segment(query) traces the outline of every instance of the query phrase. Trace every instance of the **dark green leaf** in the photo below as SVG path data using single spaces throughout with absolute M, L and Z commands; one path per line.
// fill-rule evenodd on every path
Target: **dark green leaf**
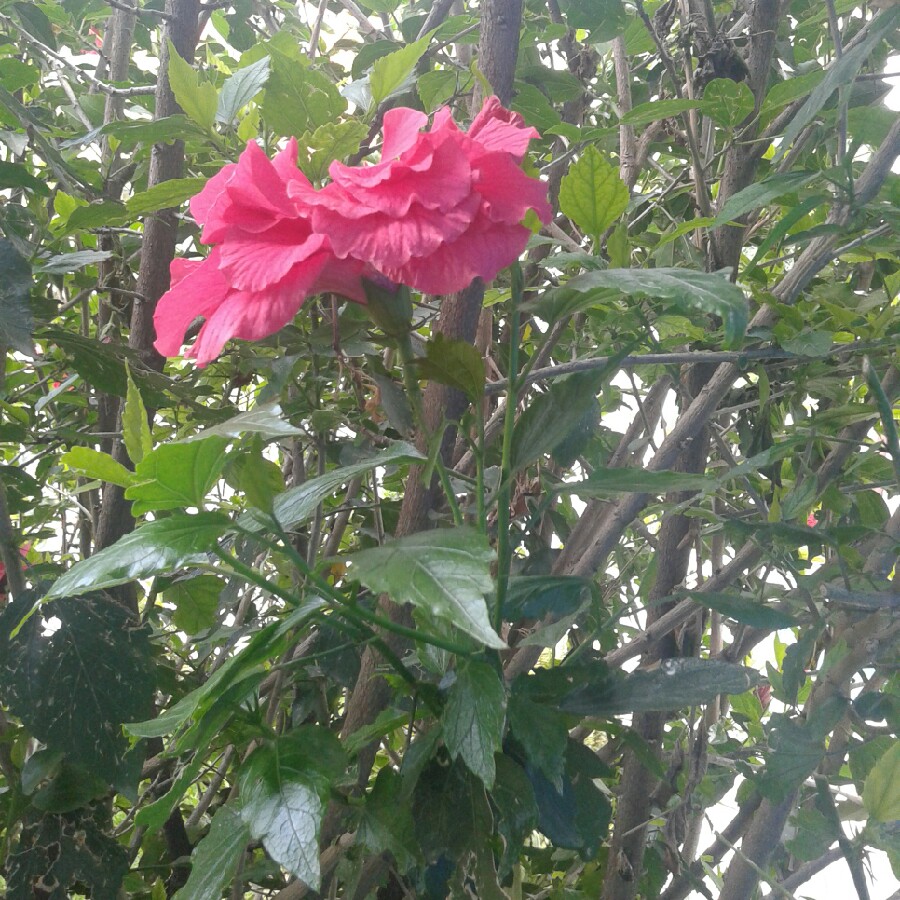
M 795 192 L 819 176 L 818 173 L 796 172 L 773 176 L 752 184 L 728 198 L 724 205 L 716 216 L 715 224 L 723 225 L 736 220 L 746 213 L 767 205 L 778 198 Z
M 447 339 L 439 332 L 426 345 L 426 356 L 417 360 L 417 366 L 422 377 L 456 388 L 464 393 L 471 401 L 476 402 L 483 396 L 485 381 L 485 367 L 484 360 L 478 349 L 468 342 Z
M 442 718 L 444 739 L 452 758 L 461 756 L 467 767 L 483 781 L 488 789 L 492 786 L 495 775 L 494 753 L 499 751 L 505 715 L 506 699 L 504 687 L 495 669 L 486 663 L 476 662 L 460 663 L 456 680 L 450 689 Z
M 630 295 L 637 294 L 670 300 L 685 314 L 696 308 L 721 317 L 724 323 L 726 345 L 735 345 L 744 333 L 748 320 L 748 306 L 742 291 L 727 279 L 715 274 L 677 268 L 658 268 L 654 269 L 613 269 L 589 272 L 570 280 L 565 287 L 569 290 L 585 292 L 600 288 L 613 288 Z
M 195 434 L 182 438 L 180 442 L 185 443 L 199 441 L 212 436 L 229 437 L 237 437 L 248 433 L 257 434 L 266 438 L 274 438 L 295 437 L 305 434 L 304 430 L 291 425 L 283 416 L 280 403 L 276 401 L 259 405 L 250 411 L 238 414 L 219 424 L 208 427 Z
M 33 280 L 30 265 L 17 251 L 12 243 L 5 239 L 0 239 L 0 341 L 29 356 L 34 353 L 31 337 L 33 322 L 29 304 L 29 296 Z
M 91 801 L 101 799 L 109 793 L 109 786 L 105 780 L 81 767 L 64 762 L 50 780 L 32 795 L 31 802 L 34 807 L 48 813 L 66 813 L 88 805 Z
M 238 809 L 226 804 L 218 809 L 212 819 L 209 831 L 196 846 L 191 857 L 191 872 L 187 882 L 174 896 L 179 900 L 219 900 L 223 892 L 232 882 L 242 858 L 243 850 L 249 839 L 249 829 L 243 820 Z
M 564 484 L 557 488 L 558 492 L 575 493 L 582 497 L 592 497 L 620 493 L 641 493 L 662 494 L 672 492 L 690 492 L 714 489 L 717 483 L 713 477 L 663 470 L 657 471 L 646 469 L 620 467 L 618 468 L 598 468 L 584 481 Z
M 177 513 L 167 518 L 147 523 L 121 539 L 115 544 L 76 564 L 55 582 L 44 600 L 52 600 L 129 582 L 134 580 L 172 572 L 191 562 L 204 561 L 217 540 L 231 528 L 230 520 L 220 513 L 202 512 L 196 515 Z
M 721 694 L 739 694 L 750 689 L 757 681 L 756 673 L 751 669 L 738 665 L 716 661 L 691 658 L 664 659 L 658 667 L 652 670 L 640 670 L 614 680 L 599 691 L 591 685 L 577 686 L 560 702 L 560 708 L 568 712 L 597 716 L 612 716 L 629 712 L 666 711 L 709 702 Z
M 226 584 L 214 575 L 201 575 L 193 578 L 175 581 L 164 591 L 164 599 L 176 607 L 172 620 L 176 627 L 190 635 L 196 634 L 214 625 L 220 597 Z
M 584 29 L 590 31 L 591 42 L 604 42 L 610 40 L 623 32 L 628 22 L 628 16 L 622 0 L 561 0 L 559 5 L 569 27 L 573 29 Z
M 524 750 L 529 763 L 541 770 L 557 790 L 562 790 L 562 782 L 568 733 L 565 717 L 555 710 L 545 705 L 536 703 L 514 690 L 510 699 L 508 713 L 511 732 Z
M 47 275 L 72 273 L 82 268 L 102 262 L 112 257 L 112 253 L 108 251 L 83 250 L 70 253 L 59 254 L 51 257 L 42 263 L 37 270 L 41 273 Z
M 46 182 L 34 176 L 24 164 L 0 161 L 0 189 L 10 189 L 23 188 L 29 191 L 45 196 L 49 196 L 50 192 Z
M 169 179 L 154 186 L 145 191 L 135 194 L 126 201 L 127 212 L 133 216 L 140 216 L 163 209 L 177 207 L 201 191 L 208 179 L 201 177 L 189 177 L 187 178 Z
M 650 101 L 636 106 L 621 118 L 621 123 L 636 126 L 642 126 L 658 120 L 674 117 L 685 111 L 701 108 L 703 104 L 701 100 L 678 99 Z
M 450 623 L 488 646 L 500 649 L 507 647 L 490 625 L 485 595 L 493 592 L 494 587 L 490 569 L 494 556 L 485 536 L 471 528 L 461 527 L 428 531 L 401 538 L 381 547 L 361 551 L 344 558 L 351 566 L 350 575 L 377 593 L 388 593 L 396 603 L 411 603 Z
M 537 824 L 538 812 L 531 783 L 523 768 L 506 754 L 498 754 L 496 758 L 496 778 L 491 794 L 491 800 L 497 811 L 496 827 L 504 839 L 503 855 L 499 867 L 501 876 L 505 876 L 510 868 L 518 859 L 524 845 Z M 560 769 L 564 763 L 564 744 L 560 756 Z
M 190 507 L 201 508 L 207 493 L 219 478 L 225 461 L 225 454 L 228 438 L 210 437 L 204 440 L 188 443 L 163 444 L 144 457 L 135 467 L 135 483 L 126 490 L 126 499 L 133 501 L 132 511 L 135 516 L 151 511 Z
M 367 796 L 364 810 L 357 834 L 358 838 L 368 850 L 374 853 L 391 852 L 402 873 L 411 868 L 420 856 L 415 833 L 415 824 L 407 800 L 403 795 L 402 777 L 387 765 L 379 771 L 371 791 Z
M 558 617 L 573 612 L 581 606 L 586 592 L 590 589 L 591 580 L 574 576 L 515 576 L 510 579 L 505 609 L 506 618 L 513 620 L 524 618 L 541 619 L 546 613 L 551 612 Z
M 758 628 L 766 628 L 774 630 L 792 627 L 797 624 L 796 620 L 786 612 L 768 605 L 763 601 L 747 595 L 743 595 L 695 591 L 686 591 L 686 595 L 699 604 L 712 609 L 736 621 Z
M 21 604 L 10 605 L 0 618 L 0 689 L 9 708 L 24 722 L 35 737 L 51 748 L 65 751 L 69 760 L 115 786 L 127 769 L 124 759 L 129 746 L 120 728 L 124 722 L 149 716 L 155 681 L 148 631 L 138 626 L 131 614 L 121 605 L 99 593 L 61 601 L 54 606 L 54 615 L 60 620 L 58 629 L 46 637 L 39 616 L 31 615 L 14 636 L 10 636 L 28 610 Z

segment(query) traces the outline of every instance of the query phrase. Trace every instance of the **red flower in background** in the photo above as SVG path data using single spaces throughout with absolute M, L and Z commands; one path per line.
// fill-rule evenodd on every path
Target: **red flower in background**
M 352 167 L 336 162 L 330 168 L 332 182 L 319 192 L 293 183 L 288 192 L 301 204 L 313 207 L 312 220 L 316 231 L 328 233 L 337 256 L 367 261 L 390 279 L 430 294 L 446 294 L 463 289 L 477 276 L 489 281 L 521 254 L 531 233 L 521 222 L 530 208 L 545 222 L 552 216 L 544 183 L 525 174 L 519 166 L 531 138 L 539 136 L 535 129 L 526 127 L 520 115 L 503 109 L 496 97 L 490 97 L 466 134 L 459 130 L 446 107 L 436 113 L 431 131 L 420 131 L 427 122 L 426 114 L 401 107 L 385 113 L 382 162 L 366 167 Z
M 227 340 L 234 337 L 257 341 L 288 325 L 309 295 L 333 290 L 361 303 L 365 301 L 361 278 L 365 266 L 356 260 L 337 260 L 325 235 L 313 231 L 310 221 L 287 196 L 290 184 L 310 185 L 297 167 L 297 145 L 294 139 L 271 162 L 257 144 L 250 142 L 238 162 L 222 169 L 191 202 L 192 215 L 204 226 L 200 240 L 215 246 L 206 260 L 175 259 L 171 266 L 171 288 L 158 302 L 154 317 L 157 336 L 155 347 L 164 356 L 178 355 L 188 328 L 199 315 L 206 319 L 195 342 L 186 354 L 203 366 L 218 356 Z

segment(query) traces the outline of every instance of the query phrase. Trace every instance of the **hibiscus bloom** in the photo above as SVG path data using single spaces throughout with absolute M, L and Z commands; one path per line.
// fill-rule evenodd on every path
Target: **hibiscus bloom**
M 445 294 L 463 289 L 477 276 L 489 281 L 521 254 L 532 232 L 520 222 L 532 208 L 545 223 L 552 217 L 545 184 L 527 175 L 519 166 L 531 138 L 539 136 L 537 130 L 525 126 L 522 117 L 503 108 L 496 97 L 489 98 L 467 133 L 459 131 L 447 107 L 436 112 L 430 132 L 420 131 L 427 123 L 426 114 L 402 107 L 386 112 L 381 163 L 355 168 L 334 161 L 329 169 L 332 182 L 319 192 L 300 182 L 290 183 L 288 193 L 303 207 L 311 208 L 314 231 L 327 234 L 336 257 L 368 262 L 390 279 L 430 294 Z
M 313 230 L 309 214 L 298 208 L 287 193 L 292 186 L 312 190 L 297 166 L 298 145 L 294 139 L 271 162 L 257 144 L 250 142 L 237 163 L 225 166 L 190 203 L 191 212 L 203 227 L 201 241 L 215 246 L 205 260 L 175 259 L 171 265 L 171 288 L 158 302 L 154 316 L 157 339 L 154 347 L 165 357 L 179 354 L 188 327 L 199 317 L 206 318 L 194 344 L 185 354 L 204 366 L 218 356 L 229 338 L 258 340 L 271 335 L 290 322 L 309 295 L 332 290 L 360 303 L 366 302 L 361 279 L 365 266 L 360 260 L 336 258 L 325 234 Z

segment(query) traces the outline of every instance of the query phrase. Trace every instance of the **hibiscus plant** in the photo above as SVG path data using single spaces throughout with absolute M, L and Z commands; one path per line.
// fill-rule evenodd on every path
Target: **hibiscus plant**
M 900 253 L 897 4 L 811 0 L 320 0 L 41 0 L 0 4 L 0 716 L 0 890 L 10 898 L 580 898 L 888 897 L 900 872 L 896 559 L 900 548 Z

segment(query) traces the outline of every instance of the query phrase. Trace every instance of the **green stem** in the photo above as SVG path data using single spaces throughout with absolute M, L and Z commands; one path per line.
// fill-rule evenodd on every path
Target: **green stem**
M 401 363 L 404 383 L 412 410 L 415 425 L 422 437 L 427 449 L 433 437 L 426 423 L 421 391 L 415 369 L 415 359 L 410 334 L 407 333 L 397 338 L 397 342 Z M 447 469 L 444 463 L 438 446 L 435 450 L 435 468 L 447 500 L 455 525 L 460 526 L 465 523 L 455 496 Z
M 477 433 L 477 444 L 475 456 L 476 468 L 476 495 L 477 517 L 479 528 L 483 533 L 487 533 L 487 525 L 484 468 L 485 440 L 484 409 L 476 409 Z
M 499 633 L 502 625 L 511 564 L 510 513 L 512 486 L 512 450 L 517 400 L 517 379 L 520 321 L 519 306 L 522 295 L 522 269 L 516 264 L 511 268 L 512 290 L 510 308 L 508 378 L 502 452 L 500 487 L 498 493 L 497 524 L 498 530 L 498 572 L 496 602 L 494 613 L 494 628 Z

